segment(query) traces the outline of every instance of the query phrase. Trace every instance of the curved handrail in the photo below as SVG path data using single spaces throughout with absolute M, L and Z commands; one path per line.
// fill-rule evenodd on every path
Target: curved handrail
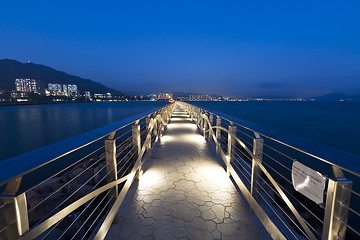
M 120 130 L 136 121 L 144 118 L 162 108 L 157 108 L 154 110 L 148 111 L 120 121 L 90 131 L 46 146 L 23 154 L 0 162 L 0 168 L 4 174 L 0 174 L 0 186 L 1 186 L 11 181 L 27 174 L 35 170 L 72 153 L 109 136 L 112 132 Z M 31 159 L 31 161 L 24 161 L 24 159 Z
M 162 124 L 167 125 L 168 125 L 168 123 L 164 121 L 165 120 L 161 117 L 163 116 L 157 115 L 155 119 L 159 121 L 161 121 Z
M 19 238 L 21 240 L 31 240 L 37 237 L 52 226 L 64 218 L 72 212 L 80 207 L 87 202 L 93 198 L 110 189 L 117 185 L 122 183 L 128 179 L 129 174 L 117 180 L 107 184 L 93 191 L 74 202 L 63 209 L 54 215 L 50 217 L 43 222 L 32 229 Z
M 116 186 L 126 181 L 125 185 L 122 189 L 114 204 L 103 222 L 97 233 L 96 237 L 103 236 L 103 232 L 107 233 L 109 224 L 113 221 L 114 217 L 120 206 L 123 199 L 133 182 L 135 175 L 139 170 L 144 162 L 142 160 L 149 144 L 152 138 L 154 127 L 159 123 L 167 126 L 172 110 L 173 112 L 173 106 L 170 105 L 161 109 L 164 111 L 157 112 L 153 118 L 150 118 L 147 136 L 133 167 L 130 173 L 123 177 L 117 180 L 111 182 L 91 192 L 77 200 L 55 214 L 45 220 L 41 223 L 22 235 L 19 239 L 33 239 L 40 235 L 44 232 L 63 219 L 68 215 L 95 197 Z M 156 129 L 161 132 L 161 126 L 160 129 Z M 128 124 L 128 125 L 134 122 L 134 121 Z
M 271 182 L 273 184 L 283 200 L 284 200 L 289 208 L 305 231 L 308 236 L 311 240 L 315 240 L 316 238 L 310 229 L 304 221 L 294 206 L 289 199 L 276 182 L 268 172 L 261 162 L 260 162 L 258 163 L 257 163 L 263 172 L 264 172 Z M 225 128 L 220 126 L 216 126 L 212 127 L 210 121 L 207 116 L 206 114 L 200 114 L 196 122 L 196 125 L 200 125 L 199 124 L 203 118 L 209 126 L 209 129 L 205 131 L 210 131 L 217 146 L 218 142 L 212 129 L 220 129 L 226 132 L 232 136 L 250 155 L 253 159 L 257 158 L 247 147 L 236 135 Z M 220 148 L 220 153 L 224 160 L 225 153 Z M 236 173 L 232 167 L 231 165 L 227 167 L 231 169 L 230 171 Z
M 312 141 L 288 134 L 254 123 L 212 110 L 204 109 L 205 111 L 210 112 L 229 122 L 231 122 L 240 127 L 248 130 L 253 132 L 257 132 L 260 136 L 278 143 L 282 145 L 318 160 L 325 163 L 338 168 L 355 175 L 355 176 L 360 177 L 360 165 L 358 164 L 360 161 L 360 156 L 356 155 L 323 145 Z M 184 103 L 194 107 L 201 109 L 188 103 Z
M 231 135 L 233 139 L 234 139 L 248 152 L 251 157 L 255 158 L 255 156 L 252 151 L 248 149 L 248 148 L 235 134 L 231 132 L 227 129 L 223 127 L 219 126 L 212 126 L 209 119 L 206 114 L 200 114 L 201 118 L 198 119 L 197 124 L 203 119 L 206 121 L 209 127 L 209 129 L 205 132 L 209 132 L 211 128 L 212 129 L 221 129 L 221 130 L 226 132 Z M 214 134 L 212 131 L 212 135 Z
M 152 131 L 156 123 L 159 121 L 163 122 L 163 119 L 161 115 L 161 118 L 156 117 L 155 119 L 151 119 L 149 125 L 149 131 L 145 141 L 141 149 L 138 157 L 131 172 L 128 176 L 130 181 L 127 181 L 124 186 L 115 202 L 111 208 L 108 214 L 99 229 L 94 239 L 104 239 L 104 238 L 110 227 L 115 217 L 117 212 L 121 205 L 124 198 L 134 179 L 134 177 L 136 173 L 139 169 L 143 163 L 141 161 L 149 143 L 150 144 Z M 171 110 L 172 111 L 173 109 L 173 105 Z
M 216 129 L 220 129 L 226 132 L 232 136 L 232 138 L 236 140 L 249 154 L 252 158 L 256 158 L 256 157 L 251 150 L 249 150 L 247 146 L 236 136 L 237 135 L 231 132 L 227 129 L 223 127 L 218 126 L 214 126 L 211 128 Z
M 277 131 L 263 126 L 213 111 L 209 111 L 187 103 L 181 103 L 182 107 L 191 115 L 191 119 L 194 120 L 206 138 L 213 136 L 216 146 L 216 150 L 221 156 L 226 165 L 226 170 L 244 194 L 254 211 L 265 225 L 268 217 L 261 216 L 257 210 L 257 205 L 254 197 L 259 197 L 266 202 L 265 208 L 270 207 L 271 212 L 275 214 L 293 237 L 297 236 L 297 230 L 290 225 L 295 224 L 296 228 L 308 239 L 315 239 L 315 235 L 320 238 L 327 238 L 335 236 L 343 239 L 350 229 L 349 238 L 353 234 L 359 237 L 360 233 L 357 226 L 349 224 L 356 224 L 360 215 L 357 204 L 353 202 L 354 198 L 358 199 L 360 195 L 358 191 L 358 181 L 352 181 L 356 177 L 360 177 L 360 156 L 355 155 L 304 139 Z M 289 175 L 283 173 L 281 169 L 294 173 L 294 169 L 287 166 L 297 160 L 289 155 L 299 156 L 299 152 L 304 155 L 299 160 L 313 167 L 314 171 L 320 167 L 311 164 L 308 159 L 319 160 L 332 168 L 334 176 L 322 176 L 325 180 L 324 186 L 319 190 L 322 213 L 314 211 L 310 208 L 319 202 L 305 203 L 291 191 L 295 191 L 294 182 Z M 231 132 L 238 134 L 241 139 L 242 134 L 254 139 L 253 149 L 254 155 L 259 157 L 252 159 L 246 155 L 252 165 L 238 160 L 233 151 L 242 151 L 242 149 L 232 147 L 235 139 Z M 242 131 L 235 131 L 230 125 L 228 130 L 222 127 L 208 127 L 206 115 L 212 122 L 214 115 L 219 119 L 224 119 L 226 123 L 240 127 L 254 133 L 255 138 Z M 229 133 L 228 150 L 228 155 L 224 154 L 225 149 L 218 142 L 216 138 L 221 131 Z M 278 196 L 286 203 L 287 209 L 278 204 Z M 264 139 L 268 140 L 277 145 L 264 144 Z M 303 211 L 310 213 L 310 219 L 303 215 Z M 311 219 L 317 220 L 316 226 L 312 224 Z M 281 220 L 284 213 L 288 221 Z M 319 171 L 328 173 L 327 168 Z M 345 176 L 342 170 L 346 171 L 349 176 Z M 241 181 L 249 182 L 248 187 Z M 221 121 L 216 121 L 216 125 L 221 125 Z M 283 151 L 282 147 L 286 147 L 287 152 Z M 271 202 L 276 205 L 271 209 Z M 284 184 L 283 179 L 291 185 Z M 215 137 L 213 129 L 217 129 Z M 270 232 L 274 229 L 266 227 Z M 262 156 L 265 156 L 265 161 L 262 161 Z M 278 165 L 272 166 L 272 161 Z M 238 165 L 243 166 L 243 169 L 238 168 Z M 269 147 L 263 150 L 263 146 Z M 265 183 L 264 187 L 259 183 Z M 280 215 L 277 208 L 281 210 Z M 234 165 L 232 160 L 236 160 Z M 278 146 L 282 146 L 279 150 Z

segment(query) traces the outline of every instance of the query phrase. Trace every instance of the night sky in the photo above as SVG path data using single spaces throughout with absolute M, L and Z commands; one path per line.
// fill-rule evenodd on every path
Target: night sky
M 229 96 L 256 96 L 265 94 L 302 97 L 318 96 L 336 91 L 351 94 L 360 93 L 360 1 L 232 1 L 133 1 L 2 1 L 0 8 L 0 58 L 9 58 L 24 62 L 29 61 L 49 66 L 68 73 L 97 81 L 121 91 L 157 92 L 170 91 L 184 91 L 198 93 L 211 93 Z

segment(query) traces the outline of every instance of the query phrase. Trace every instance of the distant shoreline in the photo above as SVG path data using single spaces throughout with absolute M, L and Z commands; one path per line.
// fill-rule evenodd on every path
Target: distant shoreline
M 34 105 L 57 104 L 63 104 L 84 103 L 105 102 L 128 102 L 126 101 L 133 102 L 147 102 L 152 100 L 138 100 L 128 99 L 130 100 L 125 100 L 105 101 L 62 101 L 36 102 L 32 101 L 26 102 L 0 102 L 0 107 L 3 106 L 15 106 Z M 330 102 L 328 103 L 335 102 L 360 102 L 358 101 L 348 101 L 350 100 L 342 101 L 318 101 L 320 100 L 314 101 L 307 100 L 305 101 L 298 101 L 278 100 L 261 100 L 263 101 L 255 100 L 251 100 L 249 101 L 184 101 L 187 102 Z
M 57 101 L 43 102 L 4 102 L 0 102 L 0 107 L 3 106 L 16 106 L 33 105 L 37 105 L 56 104 L 67 104 L 82 103 L 86 103 L 105 102 L 152 102 L 149 100 L 116 100 L 114 101 L 61 101 L 55 102 Z
M 15 106 L 32 105 L 36 105 L 53 104 L 60 104 L 77 103 L 88 103 L 91 101 L 75 101 L 73 102 L 0 102 L 0 106 Z

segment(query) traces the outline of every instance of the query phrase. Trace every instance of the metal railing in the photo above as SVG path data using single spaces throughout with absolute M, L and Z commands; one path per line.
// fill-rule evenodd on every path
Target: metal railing
M 171 117 L 174 106 L 174 103 L 163 108 L 141 114 L 133 117 L 77 136 L 14 158 L 6 160 L 0 163 L 1 174 L 0 179 L 0 187 L 4 189 L 3 193 L 0 197 L 0 239 L 103 239 L 110 227 L 113 221 L 117 221 L 118 210 L 126 194 L 134 180 L 138 175 L 145 160 L 151 155 L 151 151 Z
M 229 175 L 244 195 L 251 207 L 270 234 L 275 239 L 360 239 L 360 228 L 358 223 L 360 219 L 360 157 L 292 136 L 284 134 L 268 128 L 216 112 L 200 108 L 185 102 L 179 102 L 182 108 L 188 112 L 191 118 L 197 125 L 204 136 L 216 149 L 216 153 L 220 155 Z M 316 203 L 294 189 L 292 176 L 293 172 L 293 164 L 299 162 L 318 171 L 325 183 L 323 195 L 318 197 L 324 201 Z

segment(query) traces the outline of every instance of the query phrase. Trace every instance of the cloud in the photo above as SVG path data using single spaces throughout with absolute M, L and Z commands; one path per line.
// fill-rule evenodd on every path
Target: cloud
M 263 89 L 277 89 L 290 86 L 288 83 L 280 82 L 262 82 L 257 84 L 257 87 Z

